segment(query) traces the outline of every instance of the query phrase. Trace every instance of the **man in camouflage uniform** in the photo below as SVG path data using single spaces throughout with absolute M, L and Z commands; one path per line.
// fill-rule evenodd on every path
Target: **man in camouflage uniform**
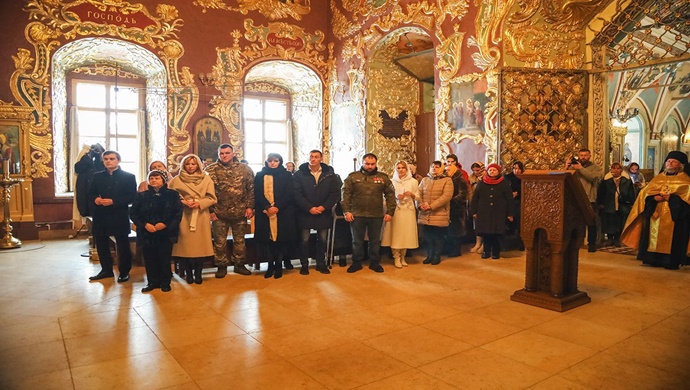
M 385 272 L 380 263 L 380 253 L 381 235 L 383 223 L 392 220 L 396 206 L 395 190 L 388 175 L 377 171 L 377 157 L 371 153 L 366 153 L 362 159 L 362 166 L 360 170 L 352 173 L 345 179 L 342 191 L 342 207 L 345 219 L 350 225 L 353 241 L 353 262 L 346 272 L 353 273 L 362 269 L 361 261 L 364 257 L 364 234 L 368 232 L 368 242 L 369 268 L 376 272 Z
M 251 271 L 245 267 L 246 256 L 245 237 L 247 225 L 247 220 L 253 218 L 254 196 L 254 174 L 248 166 L 239 162 L 234 153 L 234 148 L 229 144 L 221 144 L 218 149 L 219 159 L 205 168 L 215 185 L 215 190 L 218 201 L 211 209 L 212 232 L 214 239 L 214 252 L 215 262 L 218 267 L 216 278 L 222 278 L 226 275 L 229 262 L 227 251 L 227 235 L 230 228 L 233 236 L 233 250 L 232 257 L 235 274 L 250 275 Z

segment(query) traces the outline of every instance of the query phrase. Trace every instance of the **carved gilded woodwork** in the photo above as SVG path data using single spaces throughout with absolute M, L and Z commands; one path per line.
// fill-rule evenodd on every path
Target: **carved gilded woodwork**
M 202 7 L 202 12 L 206 13 L 208 9 L 216 9 L 230 11 L 239 12 L 245 15 L 250 11 L 257 11 L 270 20 L 276 20 L 291 17 L 297 20 L 301 20 L 303 15 L 308 15 L 311 11 L 310 0 L 293 0 L 289 1 L 273 0 L 237 0 L 238 6 L 235 7 L 228 5 L 226 0 L 195 0 L 192 4 Z
M 438 60 L 436 66 L 441 83 L 448 81 L 456 75 L 461 65 L 462 45 L 465 33 L 457 31 L 458 25 L 455 26 L 456 31 L 450 36 L 439 44 L 435 49 Z
M 502 41 L 502 27 L 505 19 L 509 11 L 514 4 L 515 0 L 504 1 L 492 0 L 481 2 L 475 19 L 475 29 L 478 35 L 468 37 L 468 47 L 476 47 L 478 52 L 471 55 L 476 66 L 484 71 L 488 71 L 498 66 L 501 58 L 501 51 L 497 45 Z
M 586 144 L 587 130 L 586 116 L 588 85 L 586 73 L 581 71 L 553 71 L 518 69 L 504 69 L 501 74 L 502 104 L 500 114 L 501 129 L 500 140 L 501 147 L 499 161 L 502 165 L 508 165 L 517 160 L 522 161 L 528 169 L 561 169 L 564 161 Z
M 290 92 L 286 89 L 275 84 L 261 81 L 263 82 L 255 82 L 245 83 L 244 88 L 245 92 L 264 93 L 279 95 L 289 96 Z
M 107 76 L 117 77 L 123 79 L 140 79 L 140 76 L 136 74 L 119 68 L 113 67 L 109 64 L 96 63 L 90 66 L 83 66 L 71 69 L 70 72 L 76 74 L 90 75 Z
M 591 18 L 600 11 L 608 4 L 609 0 L 563 0 L 557 1 L 541 0 L 514 1 L 521 8 L 507 18 L 504 27 L 505 44 L 504 48 L 506 53 L 525 63 L 528 67 L 567 69 L 580 69 L 584 62 L 584 28 Z
M 393 63 L 393 58 L 399 55 L 398 49 L 396 44 L 402 34 L 409 31 L 424 33 L 419 29 L 404 28 L 394 31 L 379 42 L 375 51 L 368 62 L 369 67 L 366 76 L 367 84 L 366 105 L 366 150 L 377 154 L 379 168 L 386 172 L 392 172 L 396 161 L 402 159 L 408 161 L 414 160 L 415 152 L 415 130 L 416 126 L 415 115 L 418 114 L 419 103 L 418 80 L 406 73 Z M 384 110 L 391 119 L 398 118 L 404 111 L 407 115 L 402 124 L 405 132 L 398 137 L 389 137 L 382 134 L 383 123 L 382 114 Z
M 306 32 L 303 28 L 286 23 L 270 23 L 266 26 L 262 25 L 254 25 L 253 19 L 245 19 L 244 24 L 245 29 L 244 38 L 251 42 L 256 42 L 243 49 L 242 54 L 248 62 L 269 57 L 274 57 L 286 60 L 293 60 L 311 65 L 317 69 L 321 75 L 327 74 L 327 66 L 325 58 L 326 50 L 324 43 L 325 35 L 322 31 L 318 30 L 313 34 Z
M 110 36 L 159 49 L 159 54 L 166 67 L 168 79 L 168 109 L 171 134 L 168 145 L 170 169 L 175 170 L 181 154 L 188 150 L 190 143 L 189 135 L 184 130 L 197 104 L 198 92 L 188 68 L 177 71 L 177 62 L 184 52 L 182 45 L 174 39 L 183 23 L 176 8 L 170 5 L 157 4 L 155 16 L 144 5 L 118 0 L 104 2 L 93 0 L 78 0 L 70 2 L 29 0 L 24 8 L 32 22 L 25 28 L 25 37 L 34 47 L 35 59 L 27 49 L 19 49 L 14 59 L 16 69 L 10 80 L 10 88 L 16 100 L 23 106 L 32 108 L 35 112 L 30 131 L 31 158 L 32 162 L 31 171 L 34 178 L 47 177 L 52 170 L 49 165 L 53 157 L 53 141 L 50 129 L 50 117 L 51 103 L 49 98 L 51 87 L 49 70 L 52 51 L 64 43 L 85 35 Z M 62 116 L 54 119 L 63 122 L 65 107 L 55 107 L 52 114 Z
M 176 32 L 183 26 L 183 21 L 178 18 L 178 10 L 174 6 L 162 4 L 156 5 L 156 16 L 150 13 L 144 5 L 120 0 L 113 0 L 105 2 L 96 0 L 76 0 L 71 2 L 30 0 L 24 10 L 30 13 L 30 18 L 46 23 L 39 29 L 52 30 L 68 40 L 75 39 L 80 35 L 113 36 L 144 45 L 155 47 L 168 39 L 177 38 Z
M 604 159 L 607 154 L 606 147 L 606 130 L 610 123 L 607 93 L 607 84 L 606 75 L 601 73 L 594 73 L 591 75 L 592 89 L 592 142 L 589 148 L 592 153 L 592 161 L 602 166 L 606 165 Z M 593 52 L 593 59 L 595 63 L 601 63 L 598 61 L 603 61 L 603 50 L 597 50 Z

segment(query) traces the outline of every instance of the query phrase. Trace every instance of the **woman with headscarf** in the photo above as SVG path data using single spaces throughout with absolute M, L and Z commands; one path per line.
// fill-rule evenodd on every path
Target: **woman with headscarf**
M 169 188 L 179 191 L 183 212 L 178 241 L 173 248 L 173 256 L 185 271 L 186 283 L 202 284 L 202 271 L 204 261 L 213 257 L 214 253 L 212 242 L 210 214 L 209 208 L 217 202 L 213 180 L 203 170 L 203 165 L 201 160 L 197 155 L 191 154 L 182 158 L 180 174 L 170 181 Z
M 405 260 L 407 249 L 413 249 L 418 247 L 418 236 L 416 220 L 415 201 L 419 195 L 418 187 L 418 183 L 412 175 L 407 163 L 403 160 L 396 162 L 396 169 L 392 181 L 395 190 L 396 202 L 395 218 L 385 223 L 384 228 L 381 246 L 389 246 L 392 252 L 395 268 L 401 268 L 408 265 Z
M 477 161 L 471 165 L 472 174 L 469 177 L 469 198 L 471 203 L 472 197 L 477 184 L 482 180 L 486 173 L 485 166 L 483 162 Z M 477 235 L 475 230 L 476 240 L 475 246 L 470 249 L 470 253 L 483 253 L 483 239 L 481 236 Z M 475 221 L 472 217 L 472 225 L 474 228 Z
M 164 162 L 157 160 L 155 160 L 150 163 L 147 170 L 152 171 L 157 170 L 162 171 L 166 173 L 166 175 L 170 176 L 170 175 Z M 140 183 L 138 187 L 137 192 L 142 192 L 147 190 L 149 186 L 147 180 L 145 180 Z
M 481 258 L 485 259 L 490 257 L 494 259 L 500 259 L 500 238 L 505 232 L 506 223 L 513 220 L 513 199 L 511 187 L 501 174 L 501 167 L 497 164 L 490 164 L 481 182 L 478 182 L 473 195 L 471 205 L 471 212 L 475 222 L 475 228 L 477 235 L 483 237 L 483 251 Z
M 282 255 L 287 252 L 289 244 L 296 242 L 296 234 L 297 230 L 294 200 L 293 179 L 292 174 L 283 167 L 283 159 L 281 155 L 276 153 L 269 153 L 265 161 L 265 165 L 255 177 L 254 185 L 255 199 L 255 237 L 260 247 L 264 248 L 264 254 L 268 261 L 268 269 L 265 274 L 265 278 L 273 277 L 277 279 L 282 277 Z
M 450 222 L 450 202 L 453 196 L 453 182 L 447 175 L 441 161 L 434 161 L 430 167 L 428 177 L 424 178 L 419 185 L 418 207 L 419 211 L 418 219 L 418 223 L 423 225 L 423 233 L 424 241 L 427 247 L 427 258 L 422 262 L 425 264 L 438 265 L 440 262 L 441 251 L 443 250 L 445 234 Z

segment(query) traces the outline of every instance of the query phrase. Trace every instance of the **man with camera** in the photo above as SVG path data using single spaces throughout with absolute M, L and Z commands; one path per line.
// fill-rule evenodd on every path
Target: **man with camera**
M 591 153 L 589 149 L 584 148 L 579 150 L 577 159 L 574 157 L 566 162 L 565 170 L 575 170 L 575 176 L 581 183 L 592 207 L 596 214 L 597 187 L 604 174 L 604 169 L 591 161 Z M 588 252 L 596 252 L 597 230 L 597 220 L 593 224 L 588 226 L 587 238 L 588 242 Z

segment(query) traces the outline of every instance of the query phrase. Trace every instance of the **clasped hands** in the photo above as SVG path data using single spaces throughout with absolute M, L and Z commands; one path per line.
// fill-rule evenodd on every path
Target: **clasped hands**
M 154 232 L 162 230 L 166 228 L 166 226 L 164 223 L 160 222 L 155 224 L 148 223 L 145 225 L 145 229 L 149 232 L 154 233 Z

